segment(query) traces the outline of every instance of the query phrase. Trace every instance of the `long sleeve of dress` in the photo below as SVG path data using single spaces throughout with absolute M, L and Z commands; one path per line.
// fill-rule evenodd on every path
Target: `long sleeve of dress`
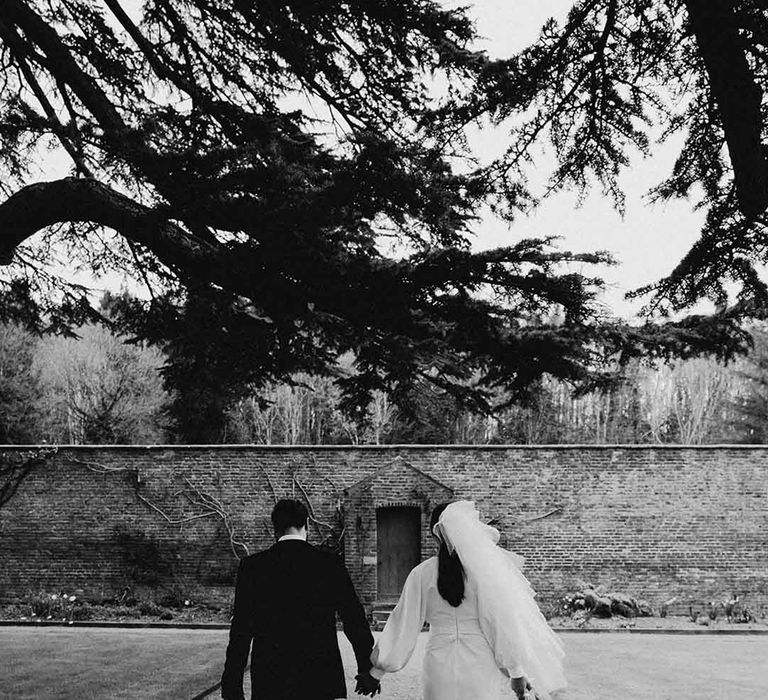
M 412 570 L 407 579 L 397 605 L 390 615 L 384 629 L 378 639 L 371 656 L 373 667 L 370 674 L 379 679 L 386 673 L 400 671 L 411 658 L 426 617 L 426 608 L 422 573 L 423 565 Z
M 520 650 L 514 647 L 509 635 L 505 635 L 500 627 L 499 622 L 486 608 L 484 601 L 478 600 L 478 619 L 480 627 L 492 650 L 498 667 L 512 678 L 523 676 L 525 672 L 520 663 L 522 654 Z

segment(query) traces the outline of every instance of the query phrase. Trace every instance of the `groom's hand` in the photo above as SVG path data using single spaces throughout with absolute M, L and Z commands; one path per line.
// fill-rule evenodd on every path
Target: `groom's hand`
M 373 697 L 381 691 L 380 681 L 372 676 L 368 673 L 358 674 L 356 677 L 357 684 L 356 685 L 355 692 L 361 695 Z

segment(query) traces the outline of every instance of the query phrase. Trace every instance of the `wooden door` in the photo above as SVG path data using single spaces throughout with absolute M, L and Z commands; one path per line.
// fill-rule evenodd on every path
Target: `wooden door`
M 377 575 L 377 596 L 379 600 L 396 600 L 399 596 L 406 578 L 411 570 L 421 562 L 421 510 L 416 507 L 398 507 L 381 508 L 377 510 L 377 554 L 378 558 Z

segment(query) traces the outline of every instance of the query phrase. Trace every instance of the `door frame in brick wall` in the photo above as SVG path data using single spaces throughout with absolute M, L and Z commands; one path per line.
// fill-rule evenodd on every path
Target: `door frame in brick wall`
M 377 523 L 377 511 L 384 508 L 399 507 L 409 507 L 418 508 L 420 513 L 420 555 L 422 561 L 436 553 L 436 547 L 428 526 L 432 509 L 440 503 L 454 500 L 454 488 L 431 477 L 412 465 L 400 456 L 344 490 L 343 501 L 345 524 L 344 548 L 346 564 L 361 601 L 370 609 L 378 602 L 378 587 L 377 574 L 379 562 Z

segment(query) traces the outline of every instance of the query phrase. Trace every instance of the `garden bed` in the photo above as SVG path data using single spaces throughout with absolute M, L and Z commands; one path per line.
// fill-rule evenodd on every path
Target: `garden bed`
M 33 622 L 67 622 L 80 623 L 95 622 L 201 624 L 211 623 L 228 624 L 231 620 L 229 607 L 204 605 L 178 596 L 159 597 L 160 602 L 127 598 L 105 600 L 98 603 L 87 601 L 76 595 L 51 593 L 29 596 L 26 600 L 14 603 L 0 604 L 0 621 Z M 579 609 L 571 614 L 556 615 L 548 619 L 554 629 L 669 631 L 716 631 L 749 632 L 755 630 L 768 631 L 768 619 L 762 614 L 747 622 L 730 621 L 724 615 L 712 619 L 706 615 L 698 615 L 695 621 L 690 615 L 678 614 L 628 617 L 620 615 L 601 617 Z
M 729 622 L 723 618 L 713 621 L 707 619 L 706 624 L 692 621 L 688 616 L 678 615 L 665 617 L 647 617 L 627 618 L 615 616 L 610 618 L 599 618 L 593 617 L 583 623 L 570 617 L 557 617 L 549 619 L 549 624 L 556 630 L 568 629 L 599 630 L 642 630 L 663 632 L 688 631 L 726 631 L 736 633 L 744 633 L 756 630 L 768 632 L 768 620 L 760 619 L 756 621 L 741 623 Z
M 14 603 L 0 604 L 0 620 L 26 622 L 49 622 L 53 621 L 74 622 L 172 622 L 182 624 L 213 623 L 228 623 L 230 619 L 229 609 L 198 604 L 188 599 L 182 599 L 163 604 L 150 600 L 137 600 L 128 598 L 121 600 L 107 600 L 97 603 L 84 600 L 73 594 L 54 594 L 35 595 L 26 600 Z

